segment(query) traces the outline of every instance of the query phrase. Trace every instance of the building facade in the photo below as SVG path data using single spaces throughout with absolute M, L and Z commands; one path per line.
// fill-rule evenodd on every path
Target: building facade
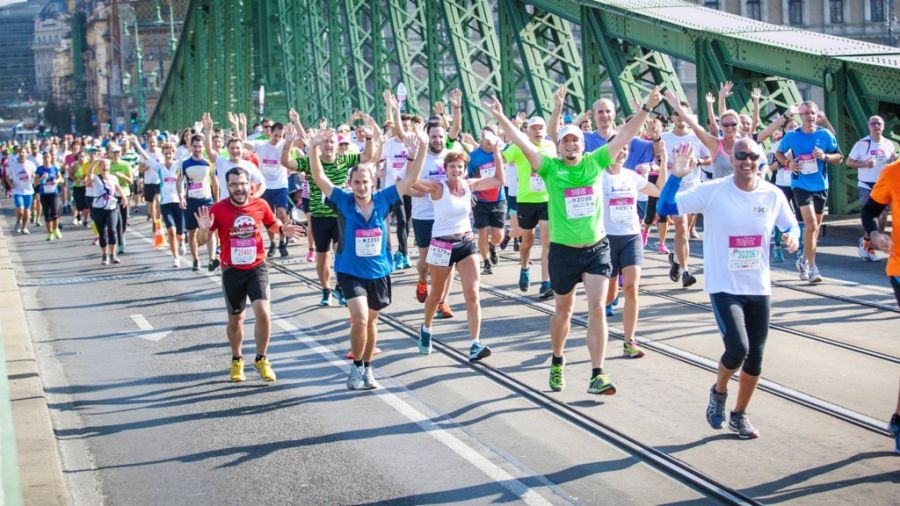
M 53 95 L 52 85 L 55 77 L 60 77 L 54 66 L 59 52 L 71 47 L 71 24 L 66 3 L 62 0 L 52 0 L 45 5 L 38 16 L 34 20 L 34 33 L 32 45 L 32 50 L 34 55 L 36 96 L 40 101 L 48 101 Z
M 25 2 L 10 4 L 0 8 L 0 52 L 3 56 L 0 60 L 0 111 L 17 108 L 23 104 L 34 100 L 37 93 L 35 85 L 35 62 L 32 49 L 35 17 L 39 14 L 47 0 L 30 0 Z

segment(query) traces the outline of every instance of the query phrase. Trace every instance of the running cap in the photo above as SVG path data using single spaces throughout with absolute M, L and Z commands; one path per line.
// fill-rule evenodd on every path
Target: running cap
M 350 142 L 350 137 L 348 136 L 342 135 L 338 135 L 337 138 L 337 143 L 340 144 L 349 144 Z
M 559 130 L 557 138 L 557 143 L 561 142 L 567 135 L 574 135 L 580 139 L 584 140 L 583 130 L 582 132 L 581 128 L 573 124 L 569 124 L 564 126 Z
M 337 132 L 348 132 L 350 131 L 350 127 L 349 126 L 345 124 L 340 124 L 336 129 Z
M 546 126 L 545 120 L 541 117 L 540 116 L 536 116 L 529 119 L 528 120 L 526 124 L 527 127 L 532 127 L 530 126 L 537 125 Z

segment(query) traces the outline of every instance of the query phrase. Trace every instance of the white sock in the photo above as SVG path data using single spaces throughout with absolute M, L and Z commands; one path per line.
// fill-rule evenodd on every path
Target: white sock
M 432 328 L 430 327 L 426 327 L 423 323 L 422 328 L 422 330 L 427 333 L 431 334 L 432 332 Z

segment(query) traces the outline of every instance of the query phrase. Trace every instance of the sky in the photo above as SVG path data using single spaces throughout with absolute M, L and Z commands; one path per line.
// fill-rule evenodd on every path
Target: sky
M 0 0 L 0 7 L 1 7 L 16 3 L 20 3 L 25 0 Z

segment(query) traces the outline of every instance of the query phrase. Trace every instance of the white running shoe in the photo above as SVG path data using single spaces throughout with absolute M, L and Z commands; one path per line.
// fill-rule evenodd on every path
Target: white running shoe
M 809 283 L 813 284 L 822 283 L 823 279 L 816 265 L 813 265 L 809 270 L 808 275 L 808 279 Z
M 173 265 L 175 268 L 179 268 L 181 264 L 181 257 L 179 256 L 174 256 L 173 261 Z
M 805 257 L 801 256 L 796 260 L 795 265 L 799 273 L 800 280 L 805 281 L 809 281 L 809 268 L 806 261 Z

